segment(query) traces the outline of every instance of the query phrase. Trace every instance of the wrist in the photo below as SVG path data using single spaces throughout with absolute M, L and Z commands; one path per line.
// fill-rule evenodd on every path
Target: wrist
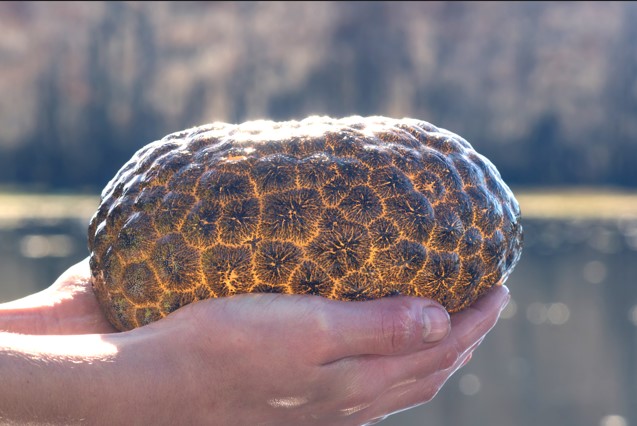
M 11 422 L 22 423 L 73 424 L 88 420 L 92 423 L 104 423 L 95 418 L 97 414 L 101 416 L 108 415 L 109 410 L 105 409 L 103 401 L 112 401 L 114 396 L 110 394 L 117 380 L 113 366 L 118 361 L 118 338 L 103 339 L 102 335 L 61 336 L 37 336 L 0 333 L 0 375 L 3 379 L 3 385 L 0 389 L 0 416 Z

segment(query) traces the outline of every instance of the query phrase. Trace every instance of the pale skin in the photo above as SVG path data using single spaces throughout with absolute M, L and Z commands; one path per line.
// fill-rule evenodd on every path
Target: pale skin
M 472 353 L 496 322 L 509 297 L 507 287 L 496 287 L 471 307 L 450 317 L 432 300 L 398 296 L 369 302 L 335 302 L 320 297 L 264 294 L 238 296 L 195 302 L 152 324 L 128 332 L 116 333 L 101 313 L 91 289 L 88 266 L 86 260 L 67 270 L 48 290 L 0 306 L 0 415 L 2 423 L 86 424 L 283 425 L 359 425 L 375 423 L 390 414 L 430 401 L 452 374 L 469 361 Z

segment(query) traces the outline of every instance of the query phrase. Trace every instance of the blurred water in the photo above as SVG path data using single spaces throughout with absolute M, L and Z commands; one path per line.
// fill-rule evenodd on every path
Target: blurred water
M 637 423 L 637 370 L 635 366 L 637 343 L 637 218 L 611 220 L 543 220 L 525 221 L 525 249 L 521 261 L 507 283 L 512 295 L 512 300 L 500 321 L 475 354 L 471 362 L 454 376 L 431 403 L 389 418 L 383 425 L 512 425 L 625 426 Z
M 382 425 L 503 425 L 625 426 L 637 423 L 637 304 L 637 217 L 611 220 L 525 220 L 525 249 L 520 263 L 507 283 L 512 293 L 512 300 L 502 319 L 476 352 L 471 362 L 453 376 L 432 403 L 389 417 Z M 64 269 L 87 256 L 85 232 L 88 220 L 72 219 L 22 221 L 0 227 L 0 301 L 6 301 L 46 288 Z
M 46 288 L 65 270 L 73 264 L 80 261 L 88 255 L 86 231 L 88 226 L 88 220 L 54 218 L 56 219 L 31 219 L 18 221 L 11 223 L 0 223 L 0 302 L 12 300 Z

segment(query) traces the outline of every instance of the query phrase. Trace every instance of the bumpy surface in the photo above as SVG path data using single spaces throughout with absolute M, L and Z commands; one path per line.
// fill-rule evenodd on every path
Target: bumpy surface
M 254 121 L 236 125 L 217 123 L 174 133 L 139 150 L 104 189 L 101 203 L 89 226 L 90 261 L 96 295 L 112 324 L 123 331 L 155 321 L 183 305 L 196 300 L 248 292 L 273 292 L 321 295 L 332 299 L 363 300 L 397 294 L 431 297 L 444 305 L 450 313 L 458 311 L 472 303 L 486 290 L 505 281 L 520 257 L 522 233 L 519 205 L 493 165 L 459 136 L 420 120 L 352 117 L 339 120 L 323 117 L 311 117 L 299 122 Z

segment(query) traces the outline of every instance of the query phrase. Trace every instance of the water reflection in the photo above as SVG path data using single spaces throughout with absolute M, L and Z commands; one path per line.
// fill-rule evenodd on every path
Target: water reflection
M 481 383 L 479 378 L 474 374 L 468 373 L 470 374 L 464 374 L 460 376 L 459 383 L 459 389 L 462 394 L 469 396 L 475 395 L 480 391 L 481 387 Z
M 84 218 L 28 218 L 20 220 L 0 221 L 0 302 L 10 300 L 30 294 L 46 287 L 65 270 L 74 263 L 78 262 L 87 256 L 86 231 L 88 224 L 88 220 Z
M 607 270 L 606 265 L 602 262 L 598 260 L 593 260 L 586 263 L 583 269 L 583 275 L 584 279 L 593 284 L 598 284 L 602 283 L 605 279 L 607 274 Z
M 502 315 L 502 319 L 475 354 L 471 362 L 454 376 L 430 404 L 392 416 L 380 424 L 386 426 L 404 426 L 428 424 L 447 425 L 503 425 L 534 426 L 540 424 L 574 426 L 584 425 L 625 426 L 637 423 L 637 370 L 635 363 L 637 356 L 637 219 L 629 216 L 618 219 L 592 220 L 525 220 L 525 250 L 521 261 L 507 283 L 512 292 L 512 300 Z M 0 228 L 0 299 L 9 300 L 44 288 L 66 268 L 86 256 L 86 230 L 88 218 L 50 221 L 29 220 Z
M 20 251 L 23 257 L 28 258 L 58 257 L 67 258 L 73 251 L 74 241 L 70 236 L 62 234 L 60 235 L 48 235 L 32 234 L 23 236 L 19 243 Z
M 617 415 L 606 415 L 608 416 L 604 416 L 600 422 L 600 426 L 628 426 L 628 424 L 625 418 L 621 416 Z
M 449 381 L 433 402 L 389 418 L 382 424 L 386 426 L 433 424 L 446 425 L 509 425 L 528 426 L 541 424 L 552 425 L 628 425 L 637 423 L 635 400 L 637 396 L 637 288 L 634 284 L 637 273 L 637 219 L 627 216 L 617 219 L 525 220 L 525 250 L 520 263 L 507 283 L 512 293 L 512 300 L 502 314 L 502 319 L 475 354 L 471 362 Z
M 631 309 L 629 313 L 629 317 L 634 326 L 636 326 L 637 328 L 637 305 L 634 305 Z

